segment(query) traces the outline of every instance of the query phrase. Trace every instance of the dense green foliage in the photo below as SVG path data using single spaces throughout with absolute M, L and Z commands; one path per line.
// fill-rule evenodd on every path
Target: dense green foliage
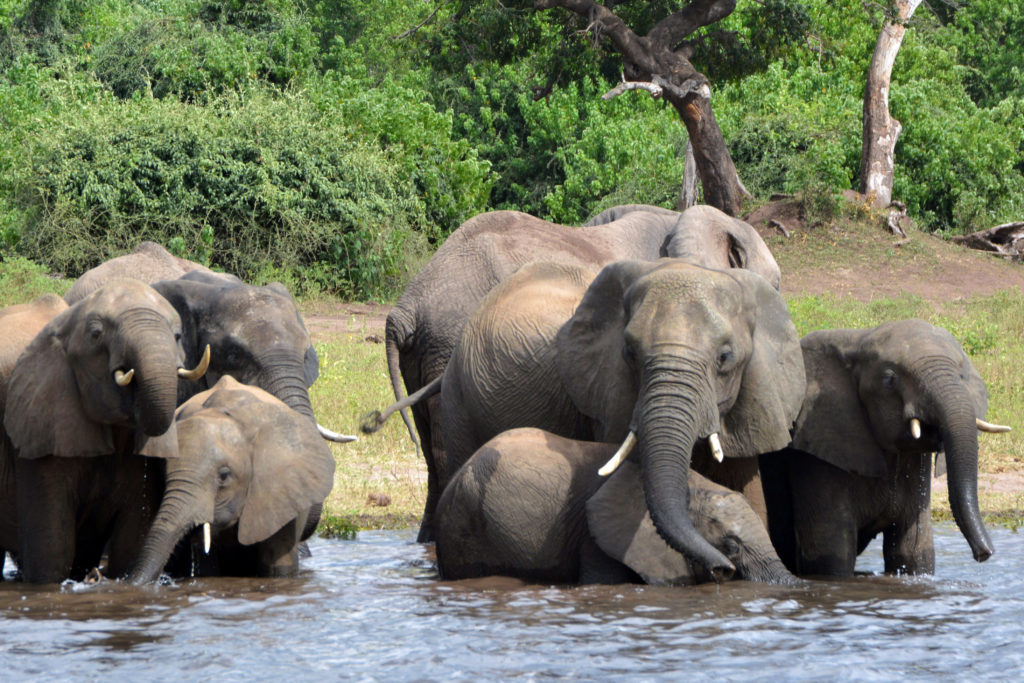
M 673 206 L 681 179 L 686 132 L 674 110 L 638 91 L 607 101 L 599 99 L 621 76 L 618 57 L 583 31 L 585 23 L 561 10 L 536 12 L 530 1 L 292 0 L 0 0 L 0 237 L 5 253 L 25 256 L 69 277 L 148 238 L 160 241 L 179 253 L 255 280 L 279 278 L 298 288 L 363 298 L 393 296 L 418 262 L 458 224 L 482 210 L 511 207 L 565 223 L 578 223 L 611 204 L 637 202 Z M 876 4 L 769 0 L 739 3 L 733 15 L 695 36 L 692 59 L 716 86 L 712 103 L 743 180 L 757 198 L 779 191 L 827 196 L 858 186 L 863 79 L 883 17 Z M 904 126 L 896 152 L 895 195 L 925 228 L 957 234 L 1024 215 L 1024 0 L 921 6 L 911 23 L 893 73 L 891 110 Z M 615 10 L 642 34 L 680 0 L 618 3 Z

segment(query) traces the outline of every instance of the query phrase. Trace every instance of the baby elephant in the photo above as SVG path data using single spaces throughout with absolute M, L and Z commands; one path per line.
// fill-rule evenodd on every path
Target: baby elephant
M 314 423 L 267 392 L 224 375 L 213 388 L 195 395 L 179 407 L 175 416 L 180 456 L 167 460 L 166 493 L 130 579 L 137 584 L 154 580 L 165 568 L 178 542 L 191 532 L 193 543 L 181 549 L 167 570 L 173 575 L 234 575 L 293 576 L 298 568 L 298 547 L 311 508 L 322 503 L 332 489 L 335 464 L 332 453 L 318 433 Z M 199 544 L 205 535 L 205 551 Z
M 699 564 L 671 549 L 657 533 L 647 510 L 639 467 L 627 461 L 606 479 L 597 473 L 618 448 L 614 444 L 574 441 L 534 428 L 519 428 L 502 433 L 482 446 L 456 474 L 444 491 L 438 503 L 436 552 L 441 579 L 457 579 L 501 574 L 538 582 L 565 583 L 599 583 L 642 582 L 664 585 L 690 585 L 711 580 L 710 574 Z M 718 485 L 691 471 L 689 477 L 689 512 L 699 533 L 732 561 L 737 570 L 735 578 L 772 583 L 796 583 L 777 556 L 762 522 L 742 495 Z

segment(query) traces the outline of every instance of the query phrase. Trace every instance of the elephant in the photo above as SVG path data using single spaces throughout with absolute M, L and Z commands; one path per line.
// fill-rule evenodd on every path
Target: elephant
M 591 220 L 595 224 L 577 228 L 551 223 L 517 211 L 495 211 L 475 216 L 456 229 L 415 277 L 386 318 L 385 339 L 388 367 L 396 400 L 422 389 L 441 376 L 467 319 L 488 292 L 524 264 L 540 259 L 597 269 L 617 260 L 653 260 L 663 256 L 687 257 L 705 266 L 726 269 L 732 267 L 747 268 L 763 276 L 777 289 L 780 282 L 780 270 L 767 246 L 751 226 L 708 206 L 695 206 L 682 213 L 644 205 L 631 205 L 609 209 Z M 442 413 L 437 397 L 417 403 L 412 410 L 418 441 L 410 426 L 411 437 L 421 446 L 428 469 L 428 492 L 419 541 L 431 541 L 431 515 L 441 491 L 434 461 L 445 457 L 441 435 Z M 368 424 L 363 431 L 371 431 L 380 425 Z
M 642 582 L 661 585 L 691 585 L 712 579 L 705 569 L 672 549 L 657 534 L 646 506 L 639 467 L 627 461 L 608 478 L 599 475 L 599 468 L 614 455 L 615 444 L 575 441 L 533 428 L 520 428 L 501 433 L 481 447 L 455 475 L 440 497 L 436 514 L 436 556 L 441 579 L 459 579 L 490 575 L 506 575 L 537 582 L 570 583 L 601 583 Z M 715 484 L 696 472 L 690 472 L 688 512 L 699 534 L 729 559 L 736 568 L 735 579 L 782 584 L 797 584 L 776 554 L 763 523 L 741 494 Z
M 131 253 L 113 258 L 83 273 L 75 282 L 65 295 L 65 300 L 69 305 L 76 302 L 113 279 L 125 278 L 140 280 L 148 285 L 162 280 L 173 279 L 192 271 L 213 272 L 200 264 L 174 256 L 159 244 L 151 241 L 143 241 Z
M 116 280 L 55 315 L 27 345 L 11 371 L 7 384 L 4 417 L 3 498 L 14 503 L 16 537 L 1 540 L 6 549 L 17 547 L 18 565 L 26 582 L 48 583 L 81 576 L 98 564 L 109 540 L 107 572 L 116 576 L 128 571 L 159 498 L 160 480 L 149 458 L 176 457 L 177 444 L 172 422 L 180 377 L 194 381 L 204 369 L 184 370 L 180 319 L 176 311 L 151 287 L 135 280 Z M 13 525 L 3 525 L 8 534 Z
M 175 417 L 179 456 L 165 462 L 165 495 L 128 580 L 136 584 L 154 580 L 163 571 L 179 540 L 207 524 L 213 550 L 194 561 L 188 544 L 173 574 L 291 576 L 298 570 L 298 545 L 312 508 L 317 510 L 332 488 L 335 464 L 331 451 L 309 420 L 264 390 L 240 383 L 229 375 L 223 375 L 213 387 L 194 396 L 178 408 Z
M 488 439 L 515 427 L 537 427 L 567 438 L 623 444 L 623 458 L 631 448 L 642 469 L 647 502 L 655 528 L 672 548 L 718 574 L 734 571 L 730 561 L 697 533 L 687 514 L 687 483 L 692 464 L 706 476 L 754 498 L 751 502 L 758 507 L 757 455 L 785 447 L 805 393 L 805 377 L 798 336 L 780 294 L 764 278 L 743 269 L 720 271 L 695 265 L 684 259 L 662 259 L 653 262 L 621 261 L 606 266 L 597 274 L 576 266 L 545 262 L 529 263 L 493 290 L 469 319 L 440 384 L 446 461 L 435 463 L 442 487 Z
M 977 561 L 985 561 L 994 549 L 981 519 L 977 497 L 977 429 L 997 429 L 982 420 L 987 408 L 987 387 L 959 343 L 948 331 L 917 319 L 887 322 L 870 329 L 840 329 L 812 332 L 801 340 L 808 387 L 791 444 L 781 452 L 762 457 L 760 464 L 771 538 L 787 567 L 801 575 L 852 576 L 857 556 L 878 533 L 883 533 L 884 570 L 889 573 L 933 574 L 935 559 L 930 518 L 931 454 L 944 449 L 948 472 L 949 499 L 953 514 Z

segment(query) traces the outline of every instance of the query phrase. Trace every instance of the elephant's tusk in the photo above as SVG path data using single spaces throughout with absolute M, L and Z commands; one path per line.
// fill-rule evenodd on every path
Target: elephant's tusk
M 921 425 L 920 421 L 916 418 L 912 418 L 909 423 L 910 431 L 912 436 L 915 440 L 920 439 L 921 435 Z
M 126 372 L 119 369 L 115 371 L 114 376 L 115 381 L 118 386 L 124 387 L 129 385 L 134 375 L 134 369 L 132 368 Z
M 208 343 L 198 364 L 194 369 L 190 370 L 183 368 L 178 368 L 178 375 L 185 379 L 193 381 L 198 381 L 206 372 L 209 366 L 210 360 L 210 347 Z
M 204 553 L 208 555 L 210 551 L 211 547 L 211 526 L 208 522 L 203 524 L 203 531 Z
M 637 438 L 634 432 L 630 431 L 622 444 L 616 452 L 608 462 L 597 471 L 600 476 L 607 476 L 614 472 L 628 456 L 637 442 Z
M 317 429 L 322 438 L 329 441 L 340 443 L 344 443 L 356 441 L 358 440 L 356 436 L 341 434 L 328 429 L 317 423 Z
M 1012 427 L 1008 426 L 989 423 L 983 420 L 976 418 L 977 430 L 990 433 L 1003 433 L 1011 431 Z
M 722 449 L 718 433 L 712 433 L 708 438 L 710 448 L 713 456 L 717 462 L 722 463 L 724 460 L 724 453 Z

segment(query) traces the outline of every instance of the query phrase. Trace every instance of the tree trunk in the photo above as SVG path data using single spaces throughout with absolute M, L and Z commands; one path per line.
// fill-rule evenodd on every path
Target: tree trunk
M 893 20 L 887 20 L 880 32 L 868 71 L 863 106 L 863 127 L 860 192 L 871 198 L 875 207 L 886 207 L 891 203 L 894 171 L 894 149 L 901 130 L 901 123 L 889 114 L 889 92 L 892 69 L 906 29 L 905 24 L 922 0 L 896 0 L 894 9 L 897 17 Z

